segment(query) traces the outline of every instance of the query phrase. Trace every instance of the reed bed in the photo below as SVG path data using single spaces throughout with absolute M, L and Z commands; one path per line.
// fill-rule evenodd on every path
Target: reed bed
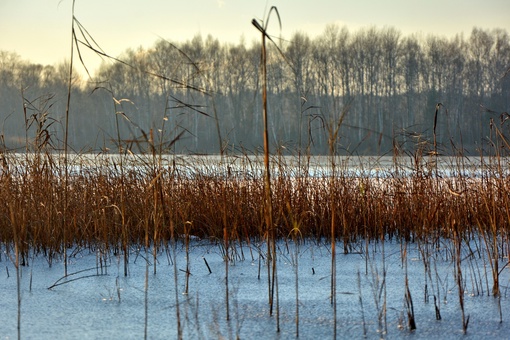
M 493 295 L 496 299 L 501 323 L 503 319 L 501 298 L 507 295 L 506 272 L 510 247 L 510 199 L 508 167 L 504 158 L 432 158 L 414 159 L 394 157 L 392 163 L 379 167 L 379 162 L 328 156 L 317 162 L 279 155 L 271 157 L 271 209 L 267 210 L 266 163 L 256 156 L 173 156 L 133 154 L 117 155 L 73 155 L 68 158 L 52 153 L 12 154 L 6 153 L 7 164 L 0 174 L 0 246 L 15 265 L 18 288 L 18 333 L 21 325 L 20 269 L 43 255 L 51 267 L 54 260 L 64 262 L 64 276 L 47 289 L 84 278 L 106 274 L 113 257 L 126 277 L 139 256 L 145 261 L 144 308 L 144 337 L 149 338 L 149 267 L 156 276 L 160 258 L 166 256 L 173 269 L 177 338 L 181 339 L 187 322 L 185 310 L 181 311 L 179 272 L 184 272 L 184 297 L 192 291 L 190 247 L 198 239 L 206 240 L 207 247 L 216 246 L 224 262 L 225 320 L 230 328 L 236 305 L 236 295 L 229 278 L 230 266 L 251 256 L 252 265 L 258 260 L 257 280 L 261 279 L 262 262 L 267 266 L 269 314 L 273 315 L 273 298 L 276 318 L 276 333 L 280 332 L 280 304 L 276 256 L 282 256 L 291 262 L 295 271 L 295 333 L 300 333 L 299 291 L 300 283 L 298 260 L 303 243 L 332 244 L 327 250 L 331 257 L 331 286 L 330 303 L 333 308 L 333 336 L 337 335 L 337 296 L 337 252 L 352 253 L 365 259 L 365 274 L 372 292 L 378 332 L 388 334 L 387 270 L 385 242 L 398 241 L 404 274 L 404 307 L 399 325 L 412 331 L 417 329 L 415 286 L 411 288 L 407 272 L 409 243 L 414 243 L 419 250 L 424 270 L 424 304 L 433 300 L 436 320 L 441 320 L 441 307 L 451 291 L 436 266 L 444 261 L 453 265 L 454 284 L 457 288 L 463 333 L 467 333 L 471 313 L 465 304 L 466 292 L 476 295 Z M 96 273 L 71 279 L 67 269 L 67 260 L 85 250 L 96 254 Z M 367 331 L 363 297 L 360 287 L 359 297 L 364 335 Z M 178 264 L 177 246 L 185 251 L 185 266 Z M 269 210 L 273 227 L 267 228 Z M 207 259 L 203 257 L 207 270 L 212 274 Z M 119 304 L 120 291 L 116 283 Z
M 17 242 L 23 264 L 30 250 L 52 257 L 61 255 L 66 248 L 77 246 L 121 253 L 132 246 L 167 247 L 172 236 L 183 239 L 188 235 L 220 241 L 226 238 L 232 243 L 266 238 L 267 231 L 264 214 L 264 181 L 261 165 L 246 157 L 208 161 L 195 158 L 152 163 L 134 155 L 120 173 L 116 159 L 98 157 L 71 168 L 67 184 L 67 197 L 63 197 L 66 183 L 62 179 L 65 171 L 59 157 L 52 154 L 7 156 L 10 167 L 2 172 L 0 183 L 0 242 L 8 246 Z M 310 164 L 304 171 L 276 156 L 272 161 L 274 174 L 272 181 L 272 218 L 277 239 L 290 239 L 298 225 L 300 237 L 312 239 L 331 239 L 331 218 L 336 220 L 336 238 L 342 240 L 345 252 L 350 252 L 350 245 L 362 240 L 376 240 L 388 237 L 398 240 L 431 242 L 458 237 L 468 240 L 478 234 L 507 243 L 510 229 L 510 195 L 508 175 L 499 168 L 487 168 L 477 175 L 470 176 L 452 171 L 438 175 L 413 169 L 403 177 L 402 166 L 395 163 L 391 170 L 375 173 L 371 171 L 351 172 L 346 168 L 336 171 L 335 186 L 330 186 L 330 175 L 326 170 L 314 172 Z

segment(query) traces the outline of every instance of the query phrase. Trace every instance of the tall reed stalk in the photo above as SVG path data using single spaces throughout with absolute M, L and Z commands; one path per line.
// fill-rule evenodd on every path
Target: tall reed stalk
M 278 288 L 276 284 L 277 280 L 276 253 L 276 236 L 275 227 L 273 224 L 273 212 L 272 201 L 271 178 L 269 154 L 268 122 L 267 101 L 267 65 L 266 38 L 272 41 L 267 32 L 270 14 L 275 11 L 281 26 L 281 22 L 277 8 L 272 6 L 268 14 L 263 27 L 253 18 L 252 23 L 261 33 L 262 40 L 261 51 L 262 81 L 263 127 L 264 163 L 265 172 L 264 179 L 264 195 L 265 207 L 264 212 L 267 236 L 268 258 L 269 297 L 270 315 L 273 313 L 273 309 L 275 292 Z M 276 312 L 277 324 L 277 332 L 280 332 L 279 319 L 279 311 L 278 308 Z
M 328 141 L 331 173 L 329 177 L 329 183 L 330 221 L 331 253 L 331 294 L 330 301 L 333 307 L 334 328 L 333 337 L 335 340 L 337 336 L 337 295 L 336 292 L 337 288 L 336 275 L 336 230 L 337 226 L 335 217 L 337 208 L 337 198 L 336 194 L 337 190 L 337 168 L 336 159 L 337 153 L 336 149 L 338 140 L 339 131 L 347 111 L 345 108 L 336 122 L 333 120 L 329 121 L 326 125 L 328 136 Z M 347 252 L 348 241 L 346 237 L 344 237 L 344 252 Z M 344 219 L 344 229 L 347 228 L 345 221 L 345 213 L 343 213 Z M 343 235 L 346 235 L 345 229 Z M 343 210 L 343 206 L 339 207 Z
M 64 276 L 67 276 L 68 271 L 67 248 L 68 244 L 67 230 L 67 226 L 68 190 L 69 173 L 68 164 L 68 146 L 69 124 L 71 97 L 73 77 L 73 67 L 75 43 L 76 38 L 75 31 L 75 0 L 73 0 L 72 5 L 71 35 L 71 43 L 70 56 L 69 73 L 67 95 L 65 117 L 64 142 L 64 193 L 62 222 L 63 236 L 64 272 Z

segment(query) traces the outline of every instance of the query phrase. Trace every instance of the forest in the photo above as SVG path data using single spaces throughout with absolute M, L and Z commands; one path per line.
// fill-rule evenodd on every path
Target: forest
M 287 154 L 328 154 L 336 127 L 335 152 L 350 155 L 379 155 L 428 151 L 437 135 L 438 153 L 446 155 L 479 155 L 490 149 L 493 126 L 506 135 L 509 131 L 510 77 L 510 40 L 507 32 L 501 29 L 487 30 L 475 27 L 469 36 L 458 35 L 452 38 L 420 34 L 404 35 L 394 27 L 369 27 L 355 31 L 329 24 L 321 35 L 312 37 L 301 31 L 285 39 L 275 34 L 267 45 L 268 120 L 271 151 Z M 68 146 L 74 152 L 148 152 L 151 146 L 163 153 L 195 154 L 258 153 L 262 148 L 261 42 L 222 43 L 214 37 L 197 35 L 191 40 L 180 42 L 176 39 L 161 39 L 148 48 L 128 48 L 120 56 L 108 56 L 107 46 L 91 46 L 105 59 L 98 70 L 88 73 L 86 59 L 74 58 L 72 81 L 68 125 Z M 58 151 L 63 149 L 67 98 L 69 90 L 70 61 L 56 65 L 42 65 L 29 62 L 13 52 L 0 50 L 0 152 Z M 84 37 L 78 47 L 83 51 L 91 40 Z

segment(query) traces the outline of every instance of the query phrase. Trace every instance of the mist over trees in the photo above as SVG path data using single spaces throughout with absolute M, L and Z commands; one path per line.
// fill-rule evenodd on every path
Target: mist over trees
M 341 153 L 381 155 L 397 148 L 412 152 L 431 139 L 436 104 L 441 103 L 436 132 L 441 154 L 461 153 L 477 156 L 489 142 L 490 124 L 502 125 L 501 131 L 508 133 L 510 126 L 500 119 L 510 110 L 510 40 L 507 31 L 474 28 L 469 37 L 458 36 L 449 38 L 435 36 L 403 35 L 395 28 L 366 28 L 352 32 L 345 27 L 329 25 L 320 36 L 312 38 L 300 31 L 280 42 L 284 58 L 273 45 L 268 45 L 268 99 L 270 142 L 273 149 L 286 153 L 328 154 L 328 129 L 343 118 L 336 147 Z M 72 89 L 69 125 L 69 144 L 74 151 L 88 152 L 129 150 L 147 152 L 150 144 L 157 145 L 161 151 L 180 153 L 256 152 L 262 145 L 260 43 L 225 44 L 210 36 L 204 38 L 198 35 L 190 41 L 182 42 L 159 40 L 149 49 L 128 49 L 117 58 L 123 62 L 105 61 L 92 78 L 75 76 Z M 62 148 L 69 70 L 69 65 L 45 66 L 27 62 L 13 52 L 0 51 L 0 146 L 3 150 L 24 151 L 27 145 L 37 148 L 46 147 L 56 150 Z M 75 56 L 75 68 L 82 67 Z

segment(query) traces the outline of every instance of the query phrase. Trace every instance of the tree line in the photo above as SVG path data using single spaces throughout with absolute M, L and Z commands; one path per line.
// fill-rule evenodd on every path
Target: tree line
M 441 152 L 477 155 L 490 145 L 490 128 L 496 124 L 503 133 L 509 129 L 505 124 L 510 98 L 510 41 L 507 31 L 500 29 L 489 30 L 474 28 L 468 38 L 461 35 L 449 38 L 430 35 L 403 35 L 398 29 L 369 27 L 355 31 L 329 24 L 321 35 L 312 38 L 302 32 L 295 33 L 287 41 L 273 35 L 274 44 L 268 44 L 268 97 L 270 142 L 274 151 L 325 154 L 329 152 L 335 127 L 339 127 L 338 137 L 334 139 L 335 149 L 346 154 L 384 154 L 396 149 L 413 152 L 431 141 L 434 131 Z M 129 49 L 114 58 L 106 58 L 98 70 L 90 75 L 74 72 L 69 123 L 69 145 L 75 151 L 150 151 L 184 153 L 256 152 L 262 145 L 260 42 L 221 43 L 217 38 L 197 36 L 187 42 L 177 42 L 161 39 L 148 48 Z M 0 92 L 1 142 L 4 150 L 22 150 L 32 148 L 62 148 L 69 70 L 69 62 L 51 66 L 31 63 L 12 52 L 0 51 Z M 81 64 L 76 56 L 73 64 L 78 68 Z M 439 112 L 434 123 L 436 107 Z

